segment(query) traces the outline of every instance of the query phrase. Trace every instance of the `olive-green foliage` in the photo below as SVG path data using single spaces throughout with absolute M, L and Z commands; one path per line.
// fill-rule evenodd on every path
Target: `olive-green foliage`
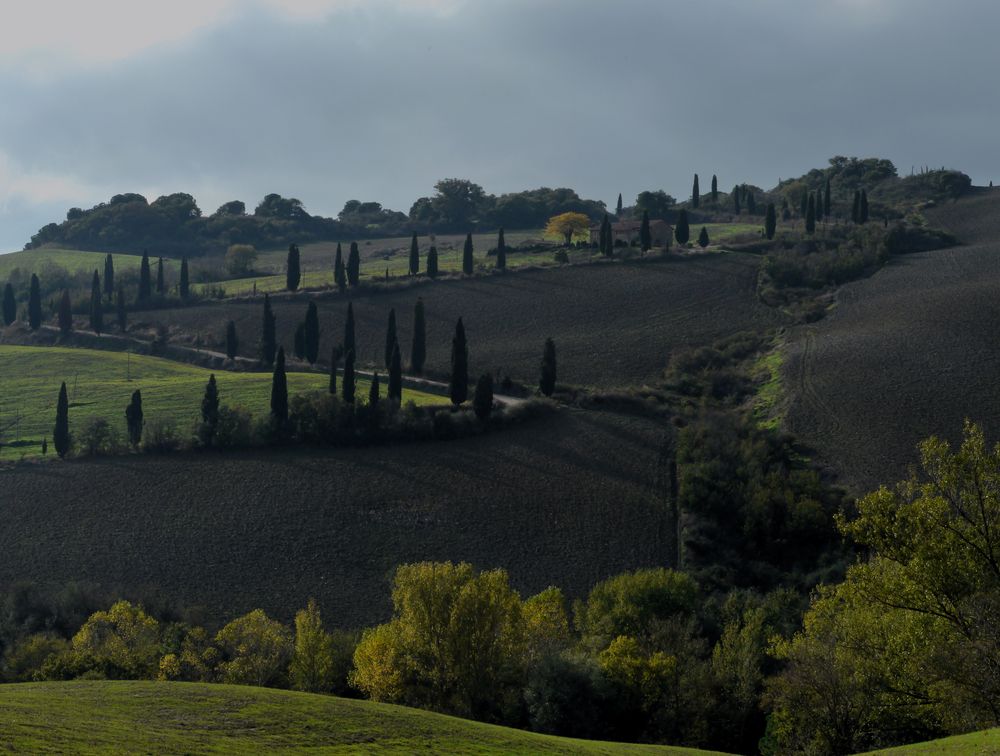
M 294 649 L 291 634 L 285 626 L 269 617 L 261 610 L 257 609 L 227 624 L 215 637 L 215 642 L 223 652 L 223 659 L 219 665 L 221 680 L 226 683 L 262 686 L 278 685 L 283 681 Z
M 309 692 L 327 692 L 333 688 L 335 671 L 334 646 L 332 637 L 324 630 L 318 606 L 314 600 L 310 599 L 306 608 L 297 613 L 295 619 L 295 644 L 289 672 L 290 681 L 294 689 Z
M 108 610 L 94 613 L 74 636 L 71 645 L 74 653 L 88 660 L 88 664 L 111 677 L 136 678 L 150 678 L 155 675 L 159 658 L 159 623 L 141 608 L 123 600 L 116 603 Z

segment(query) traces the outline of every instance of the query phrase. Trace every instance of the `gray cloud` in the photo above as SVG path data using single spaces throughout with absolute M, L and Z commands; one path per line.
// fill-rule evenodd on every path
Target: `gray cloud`
M 470 177 L 494 193 L 546 185 L 570 185 L 585 195 L 612 202 L 620 190 L 628 199 L 644 188 L 663 188 L 680 197 L 688 192 L 692 173 L 717 174 L 724 189 L 741 180 L 771 187 L 779 177 L 797 175 L 839 153 L 893 158 L 902 174 L 923 163 L 961 168 L 983 184 L 1000 171 L 993 143 L 1000 111 L 992 80 L 997 61 L 990 37 L 1000 23 L 1000 6 L 991 2 L 932 3 L 928 0 L 829 0 L 824 5 L 771 1 L 682 3 L 624 0 L 613 3 L 514 0 L 468 3 L 447 14 L 361 4 L 305 24 L 256 8 L 171 47 L 160 47 L 111 64 L 36 78 L 9 66 L 0 71 L 0 151 L 18 168 L 6 189 L 11 198 L 0 210 L 0 248 L 18 248 L 42 222 L 60 219 L 69 201 L 19 196 L 17 175 L 32 173 L 69 179 L 76 203 L 90 205 L 120 191 L 191 191 L 207 212 L 231 197 L 255 203 L 270 190 L 301 198 L 312 213 L 335 214 L 348 198 L 374 199 L 404 211 L 442 176 Z

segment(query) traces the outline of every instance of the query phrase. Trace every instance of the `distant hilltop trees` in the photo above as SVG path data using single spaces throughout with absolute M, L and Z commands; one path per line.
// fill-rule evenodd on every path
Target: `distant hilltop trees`
M 386 209 L 380 203 L 348 200 L 336 218 L 310 215 L 300 200 L 268 193 L 251 212 L 241 200 L 226 202 L 210 215 L 205 215 L 191 194 L 179 193 L 162 196 L 151 202 L 141 194 L 121 193 L 89 209 L 70 208 L 64 222 L 47 224 L 33 236 L 26 249 L 50 245 L 105 251 L 134 252 L 141 249 L 155 249 L 157 254 L 172 257 L 223 253 L 233 244 L 250 245 L 260 249 L 340 239 L 455 232 L 501 228 L 541 228 L 551 216 L 572 212 L 581 213 L 597 223 L 606 211 L 603 201 L 582 199 L 572 188 L 543 188 L 494 196 L 473 182 L 463 179 L 444 179 L 436 183 L 434 196 L 418 198 L 407 213 Z

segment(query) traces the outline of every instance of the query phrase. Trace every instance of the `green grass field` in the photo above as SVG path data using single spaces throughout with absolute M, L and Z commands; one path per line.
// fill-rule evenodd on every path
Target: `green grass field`
M 145 421 L 161 419 L 173 422 L 179 432 L 186 433 L 198 419 L 205 385 L 211 372 L 203 368 L 154 357 L 75 348 L 0 345 L 0 363 L 4 368 L 3 390 L 0 396 L 0 437 L 3 441 L 0 460 L 39 455 L 42 438 L 51 438 L 60 383 L 66 380 L 70 403 L 70 432 L 80 430 L 89 417 L 103 417 L 124 433 L 124 410 L 134 389 L 141 389 Z M 216 372 L 220 401 L 231 406 L 242 405 L 258 418 L 268 412 L 271 380 L 270 373 Z M 320 373 L 293 373 L 288 374 L 289 394 L 328 390 L 328 377 Z M 441 397 L 406 389 L 402 400 L 423 404 L 444 402 Z M 357 388 L 358 396 L 367 397 L 369 382 L 359 378 Z
M 0 255 L 0 281 L 6 281 L 13 270 L 18 268 L 29 275 L 34 272 L 42 276 L 46 267 L 54 265 L 61 267 L 71 273 L 98 271 L 103 278 L 106 253 L 63 249 L 45 249 L 28 250 Z M 121 254 L 114 253 L 113 260 L 116 272 L 138 268 L 141 262 L 141 255 Z M 169 272 L 179 268 L 179 262 L 165 259 L 165 269 Z
M 944 754 L 959 754 L 971 756 L 986 756 L 1000 753 L 1000 728 L 897 747 L 873 751 L 869 754 L 883 754 L 887 756 L 918 756 Z
M 76 681 L 65 683 L 37 683 L 0 686 L 0 750 L 33 753 L 198 753 L 303 752 L 344 753 L 351 752 L 463 754 L 704 754 L 708 752 L 689 749 L 574 740 L 520 731 L 403 707 L 286 691 L 237 686 L 185 683 Z

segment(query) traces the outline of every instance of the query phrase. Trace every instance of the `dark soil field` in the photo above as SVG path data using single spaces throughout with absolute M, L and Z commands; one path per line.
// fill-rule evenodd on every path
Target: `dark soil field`
M 58 586 L 74 581 L 126 596 L 159 596 L 186 607 L 206 607 L 205 615 L 217 621 L 260 607 L 287 620 L 314 595 L 330 623 L 349 628 L 386 619 L 389 612 L 389 579 L 396 564 L 421 560 L 466 560 L 481 568 L 508 568 L 514 586 L 528 595 L 555 584 L 572 596 L 582 596 L 595 582 L 627 569 L 665 563 L 665 513 L 654 481 L 664 430 L 658 421 L 602 412 L 562 409 L 558 414 L 486 436 L 383 448 L 322 450 L 264 450 L 260 452 L 121 457 L 56 464 L 30 464 L 0 470 L 0 506 L 5 524 L 0 531 L 0 586 L 23 580 Z
M 360 362 L 381 364 L 389 309 L 396 308 L 403 358 L 408 361 L 414 305 L 418 296 L 424 298 L 427 318 L 427 372 L 441 376 L 449 370 L 451 341 L 457 319 L 463 317 L 469 345 L 471 376 L 494 370 L 534 386 L 545 338 L 551 336 L 557 345 L 560 382 L 598 386 L 638 385 L 660 377 L 674 349 L 702 345 L 739 331 L 770 327 L 784 322 L 782 314 L 759 303 L 755 294 L 759 257 L 725 252 L 641 263 L 572 266 L 466 279 L 443 280 L 354 298 Z M 210 345 L 221 340 L 227 319 L 236 320 L 242 355 L 254 356 L 259 338 L 262 306 L 259 301 L 213 303 L 184 309 L 136 313 L 131 322 L 164 322 L 193 338 L 197 333 Z M 321 312 L 321 360 L 328 360 L 332 345 L 341 343 L 348 298 L 335 293 L 318 300 Z M 289 350 L 295 329 L 306 313 L 307 294 L 275 299 L 279 339 Z
M 956 248 L 902 256 L 870 278 L 844 286 L 838 294 L 837 305 L 826 319 L 798 331 L 790 346 L 783 379 L 792 397 L 785 426 L 819 451 L 821 457 L 843 475 L 843 482 L 860 493 L 906 476 L 908 467 L 918 461 L 917 444 L 931 434 L 958 441 L 965 417 L 982 424 L 989 438 L 1000 435 L 1000 191 L 984 192 L 926 213 L 931 223 L 952 231 L 964 245 Z

